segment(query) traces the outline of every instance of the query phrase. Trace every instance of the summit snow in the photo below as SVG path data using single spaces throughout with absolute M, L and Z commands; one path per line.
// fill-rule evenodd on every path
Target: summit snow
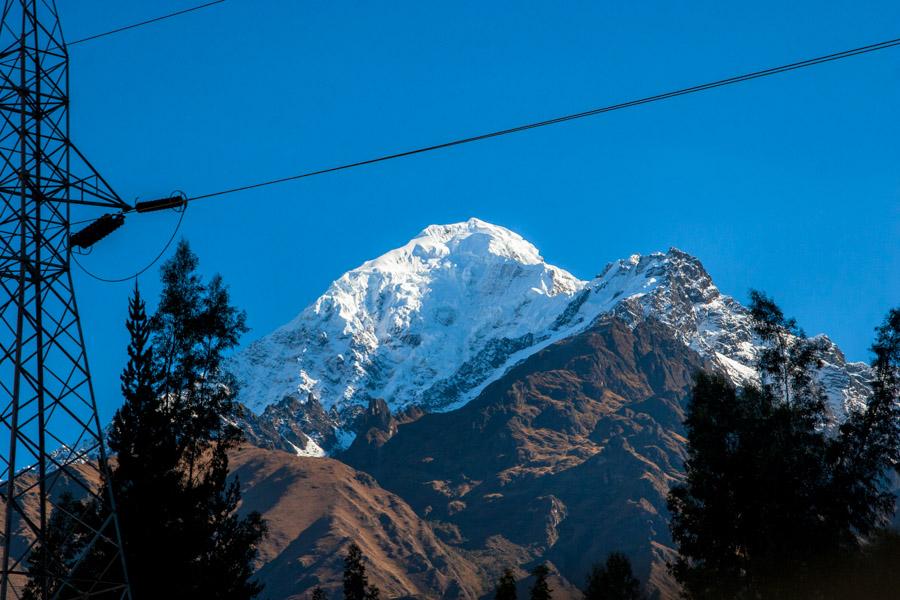
M 236 372 L 243 383 L 241 397 L 245 404 L 257 412 L 292 391 L 315 395 L 328 408 L 365 404 L 371 397 L 387 398 L 393 410 L 412 404 L 447 405 L 485 379 L 510 354 L 534 344 L 536 333 L 546 331 L 586 284 L 569 273 L 544 262 L 537 249 L 518 234 L 475 218 L 463 223 L 429 226 L 407 244 L 342 275 L 323 295 L 288 324 L 250 346 L 236 361 Z
M 601 315 L 612 313 L 632 323 L 652 317 L 670 328 L 673 335 L 741 384 L 753 378 L 758 341 L 753 338 L 748 311 L 733 299 L 720 293 L 698 259 L 677 249 L 615 261 L 591 281 L 582 281 L 563 269 L 547 264 L 533 245 L 511 230 L 476 219 L 460 223 L 429 226 L 406 244 L 347 272 L 332 284 L 325 293 L 290 322 L 251 345 L 233 359 L 232 368 L 241 383 L 240 400 L 257 414 L 287 397 L 316 398 L 339 425 L 375 398 L 385 399 L 393 412 L 415 405 L 431 411 L 448 410 L 465 403 L 518 362 L 547 345 L 583 330 Z M 842 412 L 858 404 L 866 394 L 866 365 L 846 362 L 838 349 L 828 341 L 829 355 L 821 377 L 834 411 Z

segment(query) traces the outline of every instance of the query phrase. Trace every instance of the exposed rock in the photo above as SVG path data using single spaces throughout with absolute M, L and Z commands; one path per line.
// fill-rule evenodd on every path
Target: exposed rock
M 348 462 L 373 474 L 384 487 L 402 496 L 421 515 L 453 532 L 460 547 L 476 552 L 499 538 L 523 550 L 521 568 L 543 559 L 551 561 L 569 581 L 582 583 L 592 563 L 603 560 L 610 551 L 623 551 L 632 558 L 637 574 L 667 596 L 676 588 L 663 567 L 671 552 L 665 498 L 671 483 L 679 479 L 684 455 L 682 425 L 684 403 L 696 370 L 710 364 L 672 335 L 667 327 L 647 319 L 632 326 L 612 316 L 599 322 L 584 332 L 557 343 L 528 358 L 467 405 L 449 413 L 429 414 L 412 423 L 399 426 L 396 434 L 375 452 L 350 450 L 344 457 Z

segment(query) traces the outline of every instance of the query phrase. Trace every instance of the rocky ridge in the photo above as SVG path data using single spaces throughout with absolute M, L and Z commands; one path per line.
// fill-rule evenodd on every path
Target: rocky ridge
M 414 407 L 430 412 L 446 411 L 465 405 L 521 361 L 553 343 L 583 331 L 603 315 L 613 314 L 631 325 L 654 319 L 671 330 L 672 335 L 740 385 L 757 377 L 753 367 L 760 342 L 752 334 L 748 311 L 736 300 L 720 292 L 698 259 L 677 249 L 611 262 L 594 280 L 582 281 L 560 268 L 547 264 L 533 245 L 507 229 L 475 219 L 463 223 L 430 226 L 405 245 L 342 275 L 319 299 L 289 323 L 245 349 L 231 364 L 241 383 L 241 401 L 250 408 L 247 427 L 254 442 L 311 456 L 334 452 L 349 446 L 356 434 L 358 419 L 372 399 L 383 399 L 393 413 Z M 836 418 L 861 404 L 867 395 L 868 366 L 847 361 L 836 345 L 823 336 L 829 355 L 819 375 Z

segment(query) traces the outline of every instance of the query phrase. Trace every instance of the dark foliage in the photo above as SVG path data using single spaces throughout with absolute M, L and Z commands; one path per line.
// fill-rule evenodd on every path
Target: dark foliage
M 806 339 L 793 320 L 785 319 L 778 307 L 761 293 L 752 293 L 752 309 L 756 332 L 768 345 L 760 357 L 761 385 L 737 390 L 721 376 L 698 373 L 686 421 L 689 445 L 685 484 L 673 488 L 669 498 L 672 534 L 681 555 L 671 568 L 690 598 L 803 598 L 828 597 L 827 574 L 858 555 L 866 538 L 877 533 L 893 512 L 894 496 L 885 490 L 886 477 L 900 459 L 900 415 L 897 410 L 897 334 L 900 317 L 893 310 L 874 345 L 876 377 L 868 408 L 851 414 L 837 432 L 831 427 L 823 393 L 814 377 L 824 349 L 820 341 Z
M 320 586 L 316 586 L 313 590 L 311 596 L 311 600 L 327 600 L 327 594 Z
M 312 597 L 311 595 L 311 600 L 327 600 L 328 596 L 322 588 L 317 585 L 313 590 Z
M 872 385 L 872 397 L 864 411 L 853 412 L 841 426 L 839 442 L 835 448 L 835 483 L 833 493 L 840 495 L 834 499 L 840 510 L 847 511 L 844 517 L 853 529 L 865 537 L 884 527 L 895 506 L 895 496 L 887 491 L 890 473 L 900 468 L 900 372 L 900 309 L 892 309 L 885 321 L 876 331 L 876 338 L 871 349 L 874 355 L 873 366 L 875 376 Z
M 379 600 L 380 592 L 376 586 L 369 584 L 365 564 L 365 558 L 359 546 L 351 542 L 344 560 L 343 587 L 345 600 Z
M 244 314 L 231 306 L 228 291 L 218 276 L 205 285 L 196 273 L 197 259 L 185 242 L 180 243 L 173 258 L 162 265 L 163 292 L 156 316 L 149 320 L 137 287 L 129 304 L 129 359 L 121 377 L 124 404 L 115 414 L 109 436 L 109 446 L 116 459 L 110 480 L 103 485 L 111 486 L 116 500 L 130 582 L 135 598 L 195 599 L 200 598 L 238 600 L 257 597 L 263 587 L 252 579 L 256 548 L 266 529 L 258 513 L 240 517 L 235 513 L 240 500 L 239 482 L 228 480 L 228 452 L 240 442 L 240 432 L 229 423 L 235 419 L 234 379 L 222 370 L 223 353 L 234 347 L 246 328 Z M 122 568 L 112 549 L 100 543 L 74 573 L 95 576 Z M 78 528 L 78 520 L 57 510 L 52 529 Z M 87 524 L 99 511 L 86 504 L 82 509 Z M 72 564 L 64 547 L 56 552 L 63 564 Z
M 872 538 L 859 554 L 852 557 L 837 567 L 823 574 L 823 588 L 828 591 L 821 596 L 825 600 L 854 600 L 858 598 L 869 600 L 896 600 L 900 587 L 900 533 L 894 531 L 882 530 Z
M 497 584 L 494 596 L 495 600 L 516 600 L 517 597 L 516 582 L 515 578 L 511 570 L 507 568 L 503 572 Z
M 530 600 L 551 600 L 551 596 L 552 590 L 549 586 L 548 578 L 550 571 L 546 565 L 541 564 L 534 568 L 531 573 L 535 578 L 530 593 Z
M 584 592 L 584 600 L 642 600 L 644 597 L 641 591 L 640 582 L 634 577 L 630 561 L 623 553 L 613 552 L 608 557 L 604 564 L 594 565 L 588 577 Z
M 59 584 L 70 576 L 71 567 L 90 544 L 90 529 L 96 527 L 98 517 L 96 508 L 92 503 L 77 501 L 67 492 L 59 500 L 49 520 L 45 542 L 37 546 L 29 558 L 32 576 L 29 580 L 23 595 L 23 600 L 36 600 L 59 593 L 62 598 L 74 597 L 72 593 Z M 97 550 L 86 557 L 85 566 L 96 566 Z M 113 576 L 119 571 L 113 566 Z M 99 573 L 99 569 L 90 571 Z M 88 527 L 81 526 L 84 522 Z

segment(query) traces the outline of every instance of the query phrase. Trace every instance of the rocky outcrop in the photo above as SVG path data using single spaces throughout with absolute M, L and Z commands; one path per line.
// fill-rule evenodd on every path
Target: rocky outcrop
M 749 311 L 733 298 L 721 293 L 699 259 L 675 248 L 611 262 L 593 279 L 585 281 L 545 262 L 536 248 L 513 231 L 475 219 L 460 223 L 430 226 L 405 245 L 342 275 L 325 293 L 290 322 L 241 351 L 230 364 L 241 383 L 240 399 L 256 413 L 259 431 L 285 431 L 284 440 L 257 438 L 260 444 L 301 448 L 299 431 L 310 436 L 322 450 L 332 454 L 346 448 L 359 431 L 355 422 L 373 398 L 383 399 L 394 413 L 415 406 L 430 412 L 449 411 L 466 404 L 522 360 L 556 342 L 584 331 L 597 319 L 612 314 L 632 326 L 650 319 L 665 326 L 675 339 L 721 369 L 739 386 L 753 380 L 760 341 L 754 336 Z M 862 404 L 868 395 L 869 369 L 862 363 L 848 363 L 836 345 L 823 336 L 828 353 L 820 378 L 836 420 Z M 328 418 L 304 424 L 309 415 L 293 406 L 310 393 L 323 402 Z
M 578 335 L 554 344 L 525 360 L 467 405 L 450 413 L 430 414 L 398 428 L 396 433 L 374 453 L 359 437 L 342 459 L 374 475 L 384 487 L 403 497 L 424 518 L 430 521 L 446 542 L 476 552 L 502 540 L 518 549 L 523 568 L 539 560 L 550 560 L 569 581 L 582 582 L 591 565 L 616 549 L 631 556 L 638 574 L 667 596 L 675 589 L 664 567 L 671 553 L 665 499 L 669 486 L 680 477 L 684 451 L 681 422 L 694 371 L 711 365 L 673 336 L 667 327 L 649 320 L 630 326 L 620 319 L 610 316 Z
M 238 425 L 245 433 L 246 440 L 257 447 L 284 451 L 302 456 L 321 456 L 341 446 L 342 423 L 344 419 L 335 411 L 327 412 L 315 396 L 310 394 L 302 401 L 298 393 L 293 393 L 285 396 L 281 401 L 267 406 L 261 415 L 257 415 L 243 406 Z

